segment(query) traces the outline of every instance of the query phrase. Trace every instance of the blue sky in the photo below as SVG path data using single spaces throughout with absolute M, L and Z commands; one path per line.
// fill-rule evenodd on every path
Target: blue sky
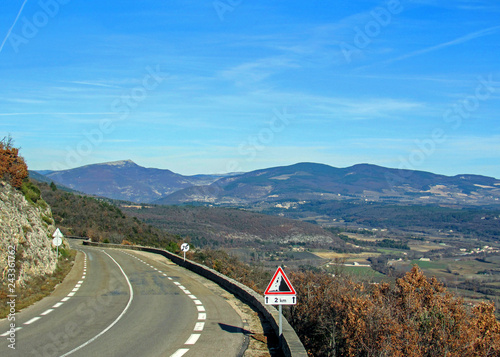
M 449 175 L 468 173 L 500 177 L 500 3 L 494 0 L 324 1 L 197 0 L 145 1 L 14 0 L 2 2 L 0 14 L 0 136 L 11 134 L 31 169 L 63 169 L 101 162 L 130 159 L 142 166 L 164 168 L 183 174 L 245 171 L 306 161 L 342 167 L 363 163 L 428 171 Z

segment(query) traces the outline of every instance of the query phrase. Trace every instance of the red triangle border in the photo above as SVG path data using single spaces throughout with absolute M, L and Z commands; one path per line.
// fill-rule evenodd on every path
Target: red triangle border
M 281 267 L 278 267 L 278 268 L 270 282 L 264 293 L 264 295 L 296 295 L 296 292 L 289 280 L 288 278 Z M 289 292 L 269 292 L 270 287 L 272 286 L 275 280 L 280 272 L 283 277 L 290 290 Z

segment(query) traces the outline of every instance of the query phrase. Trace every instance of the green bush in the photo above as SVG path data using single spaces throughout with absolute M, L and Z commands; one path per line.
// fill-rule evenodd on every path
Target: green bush
M 36 203 L 41 199 L 41 192 L 39 188 L 30 181 L 24 181 L 21 186 L 21 190 L 28 202 L 35 204 Z

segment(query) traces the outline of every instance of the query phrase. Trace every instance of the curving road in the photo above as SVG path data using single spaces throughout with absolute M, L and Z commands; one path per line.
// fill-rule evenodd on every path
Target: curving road
M 75 240 L 71 245 L 79 251 L 74 267 L 68 276 L 52 295 L 16 315 L 15 350 L 8 348 L 8 338 L 9 322 L 5 319 L 0 321 L 0 334 L 3 341 L 0 351 L 1 356 L 146 356 L 241 356 L 248 340 L 245 336 L 243 323 L 239 315 L 224 299 L 201 283 L 203 279 L 165 259 L 154 259 L 143 254 L 126 250 L 106 249 L 83 246 Z

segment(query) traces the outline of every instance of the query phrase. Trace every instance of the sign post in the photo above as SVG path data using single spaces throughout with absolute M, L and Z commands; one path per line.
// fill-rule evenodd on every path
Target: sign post
M 183 243 L 181 246 L 181 251 L 183 251 L 184 255 L 184 263 L 186 259 L 186 252 L 189 251 L 189 247 L 190 248 L 188 243 Z
M 64 237 L 59 228 L 57 228 L 53 235 L 52 245 L 56 246 L 57 255 L 57 259 L 58 257 L 58 248 L 62 243 L 62 238 Z
M 279 305 L 279 334 L 280 346 L 282 339 L 282 305 L 294 305 L 297 303 L 296 292 L 286 275 L 281 267 L 278 268 L 264 293 L 265 297 L 265 305 Z

